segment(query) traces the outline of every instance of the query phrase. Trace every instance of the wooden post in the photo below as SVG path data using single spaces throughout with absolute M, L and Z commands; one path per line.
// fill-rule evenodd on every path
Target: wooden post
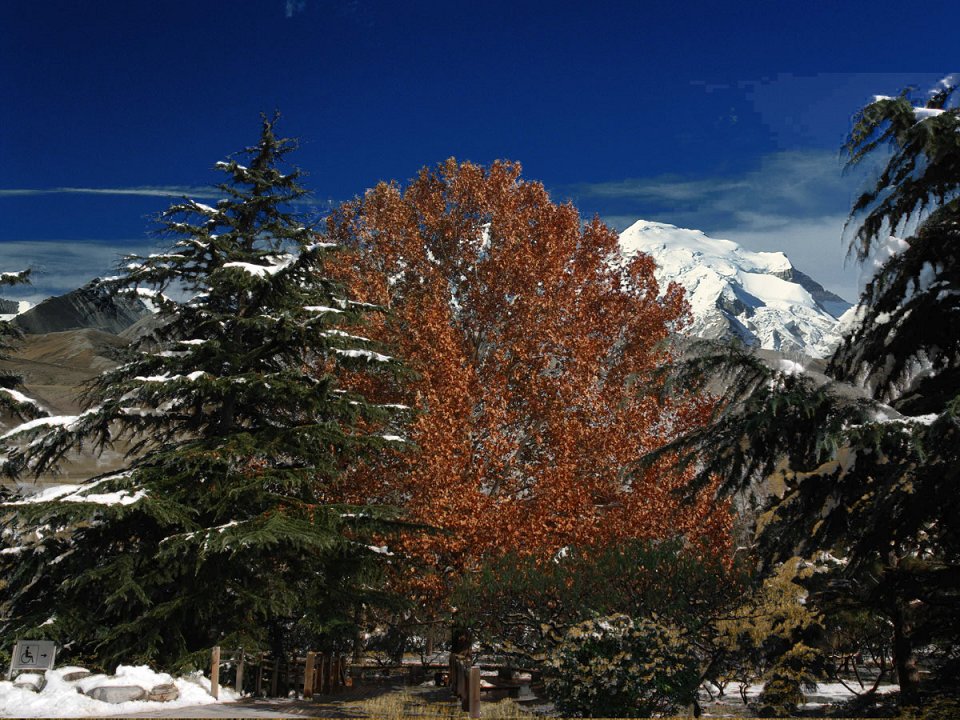
M 212 648 L 211 661 L 210 684 L 210 694 L 214 699 L 218 699 L 219 691 L 219 677 L 220 655 L 220 646 L 216 646 Z
M 473 666 L 470 668 L 469 681 L 469 714 L 470 718 L 480 718 L 480 702 L 481 670 L 479 666 Z
M 464 712 L 469 710 L 469 671 L 465 662 L 458 658 L 457 667 L 457 680 L 458 694 L 461 701 L 461 708 Z
M 303 695 L 304 699 L 312 699 L 314 691 L 314 669 L 316 653 L 312 651 L 307 651 L 304 675 Z
M 238 694 L 242 696 L 243 692 L 244 667 L 245 659 L 245 654 L 243 648 L 240 648 L 238 652 L 235 680 L 235 689 Z

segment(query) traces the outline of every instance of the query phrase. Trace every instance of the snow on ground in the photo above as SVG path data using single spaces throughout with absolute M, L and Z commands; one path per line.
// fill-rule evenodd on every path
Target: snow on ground
M 78 681 L 66 682 L 62 676 L 78 668 L 60 668 L 46 672 L 47 684 L 40 693 L 15 687 L 12 682 L 0 681 L 0 717 L 101 717 L 109 715 L 124 715 L 238 700 L 239 696 L 232 690 L 221 687 L 219 702 L 209 695 L 209 679 L 199 674 L 175 679 L 168 674 L 156 672 L 145 666 L 126 666 L 120 665 L 114 675 L 93 675 Z M 115 704 L 102 702 L 84 695 L 79 691 L 107 685 L 136 685 L 149 690 L 156 686 L 168 683 L 175 684 L 180 694 L 177 700 L 166 702 L 137 701 Z
M 740 684 L 732 683 L 726 686 L 725 694 L 720 698 L 717 688 L 708 683 L 700 691 L 700 703 L 704 711 L 704 717 L 750 717 L 749 711 L 744 705 L 740 696 Z M 852 700 L 855 696 L 854 690 L 861 691 L 856 681 L 850 680 L 847 686 L 839 682 L 819 682 L 815 690 L 804 692 L 806 702 L 800 706 L 800 710 L 815 710 L 828 705 L 836 705 Z M 746 689 L 747 701 L 752 704 L 757 701 L 764 687 L 763 683 L 748 685 Z M 879 694 L 894 692 L 899 689 L 897 685 L 888 683 L 881 683 L 877 690 Z

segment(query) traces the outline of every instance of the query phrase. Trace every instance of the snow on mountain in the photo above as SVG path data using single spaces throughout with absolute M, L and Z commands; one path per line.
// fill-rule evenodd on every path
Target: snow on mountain
M 840 338 L 837 318 L 851 305 L 796 269 L 783 252 L 752 252 L 729 240 L 710 238 L 700 231 L 680 228 L 669 224 L 639 220 L 620 234 L 620 246 L 625 255 L 641 251 L 651 255 L 657 263 L 657 280 L 664 286 L 673 280 L 685 288 L 694 319 L 688 334 L 707 338 L 738 337 L 748 344 L 782 352 L 797 352 L 813 357 L 824 357 L 830 354 Z

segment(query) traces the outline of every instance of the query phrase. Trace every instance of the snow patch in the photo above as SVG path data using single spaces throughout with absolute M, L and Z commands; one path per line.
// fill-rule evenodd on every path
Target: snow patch
M 236 701 L 240 697 L 232 690 L 222 686 L 219 691 L 220 701 L 215 700 L 209 695 L 210 681 L 199 673 L 175 678 L 165 673 L 156 672 L 146 666 L 131 666 L 119 665 L 114 675 L 92 675 L 78 681 L 65 681 L 63 677 L 79 668 L 63 667 L 46 672 L 47 684 L 40 693 L 14 687 L 11 682 L 0 682 L 0 717 L 89 717 L 124 716 L 136 713 L 165 711 L 192 706 Z M 149 690 L 156 686 L 169 683 L 175 685 L 179 693 L 179 699 L 167 702 L 138 701 L 115 704 L 105 703 L 81 694 L 83 690 L 101 686 L 137 685 Z
M 236 268 L 256 277 L 265 277 L 274 275 L 292 264 L 296 258 L 291 253 L 279 256 L 270 256 L 263 258 L 271 264 L 265 265 L 260 265 L 252 263 L 240 262 L 229 262 L 224 264 L 222 268 Z
M 344 357 L 357 358 L 363 358 L 370 361 L 383 362 L 388 362 L 394 359 L 392 357 L 368 350 L 352 349 L 347 350 L 341 349 L 333 349 L 337 354 Z

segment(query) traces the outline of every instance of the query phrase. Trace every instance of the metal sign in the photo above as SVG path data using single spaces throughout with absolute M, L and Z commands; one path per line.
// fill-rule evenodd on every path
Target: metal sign
M 56 648 L 55 642 L 43 640 L 23 640 L 17 642 L 13 651 L 10 672 L 29 670 L 49 670 L 54 667 Z

